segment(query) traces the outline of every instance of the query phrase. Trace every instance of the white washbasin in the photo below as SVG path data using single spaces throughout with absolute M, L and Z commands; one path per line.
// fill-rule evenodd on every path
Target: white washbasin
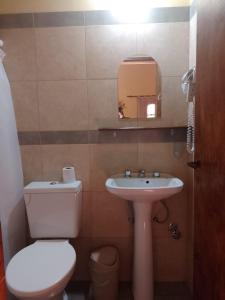
M 179 192 L 183 189 L 183 183 L 180 179 L 167 174 L 163 174 L 159 177 L 153 177 L 149 176 L 142 178 L 138 177 L 138 174 L 132 174 L 132 177 L 125 177 L 121 174 L 110 177 L 107 179 L 105 185 L 107 190 L 111 193 L 116 195 L 121 198 L 132 201 L 134 209 L 134 251 L 133 274 L 133 292 L 134 300 L 154 300 L 154 288 L 153 265 L 152 240 L 152 222 L 151 213 L 153 204 L 155 201 L 167 198 Z
M 143 177 L 145 178 L 133 177 L 127 178 L 120 174 L 107 179 L 105 185 L 109 192 L 127 200 L 141 202 L 145 201 L 152 202 L 166 198 L 167 198 L 179 192 L 183 189 L 183 183 L 180 179 L 167 174 L 161 174 L 160 178 L 152 177 Z

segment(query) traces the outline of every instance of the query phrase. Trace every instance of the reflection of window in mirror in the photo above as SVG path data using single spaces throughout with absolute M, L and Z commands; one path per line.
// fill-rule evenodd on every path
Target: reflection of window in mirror
M 154 119 L 158 117 L 160 117 L 161 112 L 160 111 L 160 101 L 159 101 L 157 96 L 152 96 L 150 97 L 138 97 L 138 113 L 137 115 L 139 119 Z
M 118 77 L 118 114 L 120 119 L 134 118 L 137 119 L 154 119 L 160 117 L 161 104 L 159 98 L 159 76 L 158 67 L 156 62 L 153 58 L 149 57 L 135 57 L 124 60 L 120 65 Z
M 147 118 L 155 118 L 156 116 L 156 104 L 150 103 L 152 104 L 148 104 L 147 107 Z

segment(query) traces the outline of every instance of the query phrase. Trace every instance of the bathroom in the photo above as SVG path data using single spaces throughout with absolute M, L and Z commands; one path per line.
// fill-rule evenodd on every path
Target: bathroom
M 32 182 L 62 182 L 62 168 L 69 166 L 74 167 L 77 179 L 82 182 L 82 203 L 79 235 L 69 240 L 76 253 L 75 271 L 72 275 L 66 288 L 70 299 L 88 299 L 91 279 L 90 270 L 90 255 L 94 250 L 104 246 L 114 246 L 119 254 L 119 300 L 133 300 L 132 290 L 134 278 L 134 241 L 136 231 L 133 204 L 109 192 L 105 187 L 106 180 L 116 174 L 125 174 L 125 170 L 131 171 L 131 177 L 140 170 L 145 170 L 144 178 L 156 174 L 163 177 L 164 172 L 183 181 L 183 187 L 178 194 L 154 203 L 149 218 L 152 229 L 152 278 L 145 277 L 146 282 L 154 282 L 154 295 L 156 300 L 225 299 L 225 292 L 222 272 L 224 239 L 222 210 L 224 182 L 219 179 L 224 177 L 224 155 L 222 141 L 224 125 L 222 94 L 225 90 L 221 81 L 223 67 L 221 33 L 225 25 L 218 21 L 225 7 L 221 0 L 214 7 L 209 0 L 198 0 L 133 1 L 131 5 L 130 1 L 71 0 L 19 0 L 0 0 L 0 57 L 3 64 L 0 76 L 0 99 L 1 105 L 0 118 L 4 125 L 0 127 L 1 142 L 0 147 L 1 178 L 0 189 L 0 216 L 5 267 L 1 274 L 0 299 L 15 299 L 12 293 L 6 290 L 4 273 L 10 260 L 22 249 L 36 241 L 31 239 L 22 188 Z M 120 119 L 118 115 L 119 72 L 122 62 L 131 57 L 151 57 L 158 66 L 159 84 L 157 94 L 159 107 L 156 117 L 151 120 L 137 117 Z M 189 70 L 195 71 L 197 61 L 196 85 L 193 89 L 192 102 L 182 90 L 182 77 Z M 190 124 L 190 109 L 193 114 L 196 108 L 196 132 L 189 132 L 195 125 Z M 8 76 L 13 103 L 8 89 L 6 93 L 2 92 Z M 153 296 L 142 295 L 134 300 L 153 300 Z M 215 79 L 210 76 L 213 66 L 220 62 L 220 67 L 215 68 Z M 208 46 L 207 29 L 210 43 L 217 45 L 217 51 Z M 209 102 L 210 97 L 217 104 L 218 110 Z M 218 245 L 214 250 L 207 250 L 212 244 Z M 190 150 L 190 135 L 195 139 Z M 171 228 L 170 224 L 175 225 L 175 235 Z M 206 143 L 210 137 L 215 143 Z M 216 201 L 210 203 L 209 196 Z M 217 23 L 222 29 L 216 30 Z M 0 263 L 3 268 L 3 257 Z M 215 128 L 207 124 L 215 124 Z M 211 63 L 205 64 L 204 59 Z

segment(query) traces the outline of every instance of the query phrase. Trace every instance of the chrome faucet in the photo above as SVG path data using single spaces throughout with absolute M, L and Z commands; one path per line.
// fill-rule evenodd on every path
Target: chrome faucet
M 143 178 L 146 177 L 146 173 L 144 169 L 140 170 L 139 169 L 138 176 L 139 177 Z
M 132 177 L 132 171 L 130 169 L 126 169 L 124 172 L 124 177 L 128 178 Z

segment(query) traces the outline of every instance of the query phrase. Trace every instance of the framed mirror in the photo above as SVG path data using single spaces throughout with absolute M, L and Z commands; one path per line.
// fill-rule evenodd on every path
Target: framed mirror
M 159 74 L 158 70 L 158 66 L 155 60 L 151 57 L 144 56 L 138 57 L 133 57 L 125 59 L 120 65 L 119 69 L 118 78 L 118 115 L 119 119 L 147 119 L 147 120 L 159 118 L 161 115 L 160 86 Z

